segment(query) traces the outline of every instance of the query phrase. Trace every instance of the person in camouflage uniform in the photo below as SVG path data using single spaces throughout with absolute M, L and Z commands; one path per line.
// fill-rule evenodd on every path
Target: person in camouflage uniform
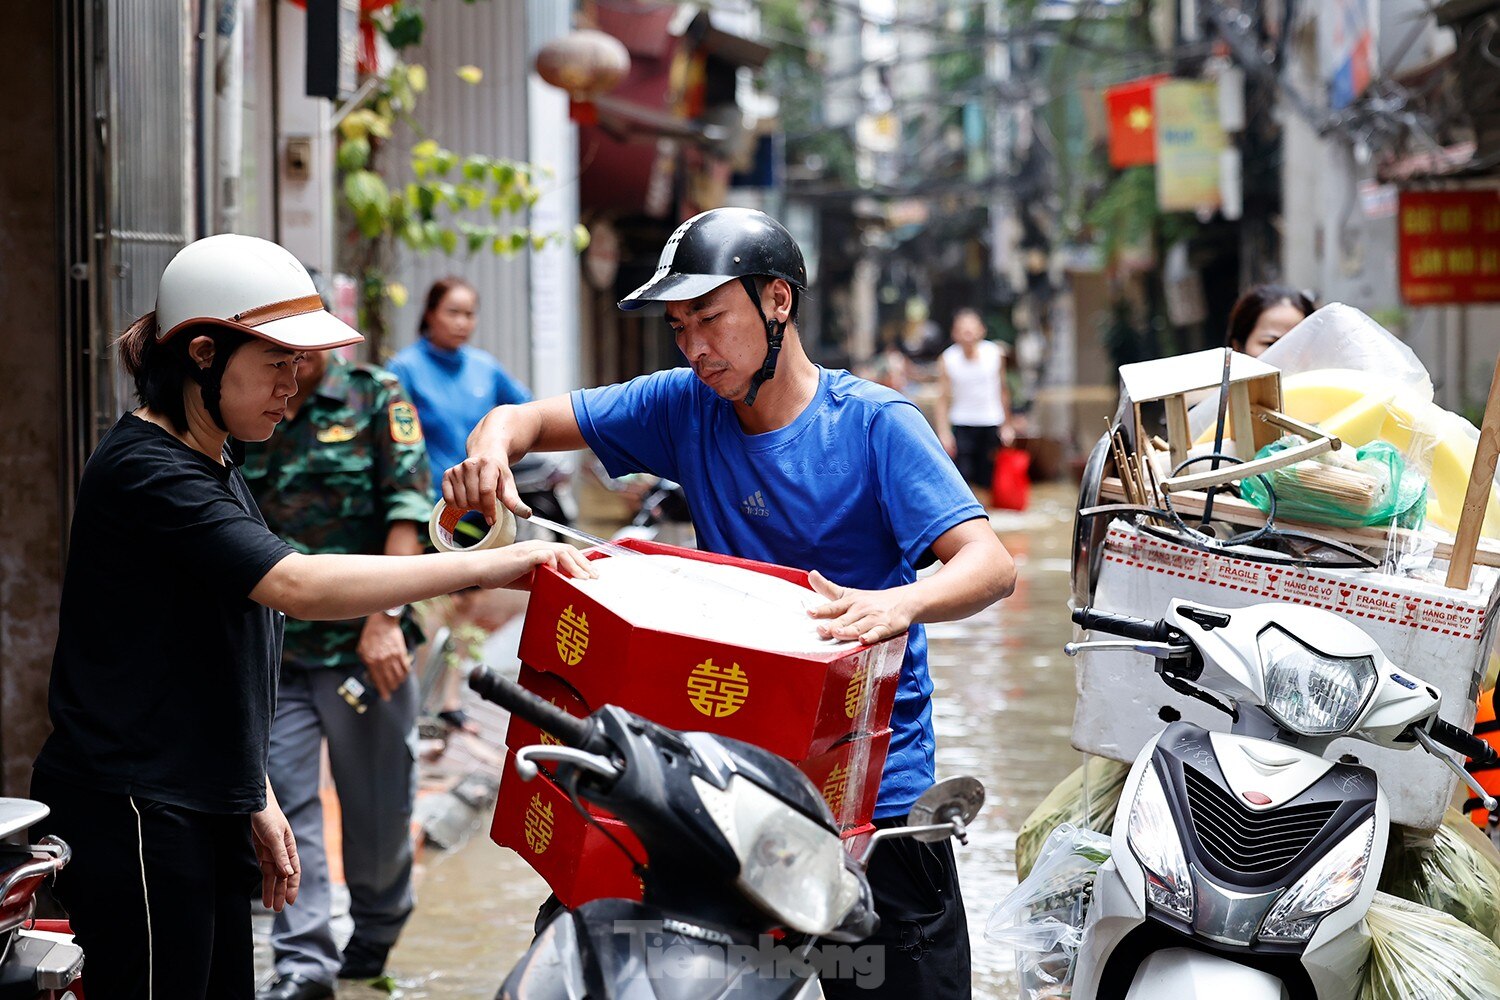
M 335 977 L 376 979 L 412 908 L 410 823 L 416 787 L 414 748 L 418 698 L 409 654 L 422 637 L 407 608 L 398 608 L 360 620 L 320 622 L 286 621 L 283 661 L 268 764 L 269 778 L 294 832 L 304 867 L 299 904 L 276 915 L 272 931 L 277 977 L 257 994 L 258 1000 L 304 1000 L 332 996 Z M 266 443 L 248 445 L 243 472 L 269 527 L 301 553 L 421 554 L 420 532 L 431 514 L 431 477 L 420 422 L 396 377 L 376 367 L 352 364 L 322 352 L 308 355 L 297 371 L 298 390 L 282 426 Z M 320 743 L 325 737 L 342 814 L 344 868 L 355 934 L 340 956 L 330 927 L 331 893 L 319 792 Z

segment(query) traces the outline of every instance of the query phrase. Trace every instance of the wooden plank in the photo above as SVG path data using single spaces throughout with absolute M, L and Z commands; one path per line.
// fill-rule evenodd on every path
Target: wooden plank
M 1125 451 L 1123 442 L 1120 434 L 1112 430 L 1110 434 L 1111 449 L 1115 462 L 1117 475 L 1123 486 L 1124 494 L 1130 503 L 1141 504 L 1143 500 L 1132 475 L 1129 459 Z
M 1233 430 L 1236 456 L 1246 462 L 1253 460 L 1261 444 L 1257 431 L 1262 425 L 1257 421 L 1252 420 L 1250 403 L 1247 384 L 1242 383 L 1230 385 L 1228 407 L 1229 420 Z
M 1500 457 L 1500 360 L 1498 358 L 1483 418 L 1455 540 L 1446 583 L 1451 588 L 1468 589 L 1474 557 L 1491 491 L 1497 461 Z
M 1453 545 L 1444 541 L 1430 538 L 1408 529 L 1390 529 L 1375 527 L 1347 528 L 1290 521 L 1279 517 L 1278 522 L 1323 535 L 1331 540 L 1355 546 L 1380 548 L 1388 545 L 1392 535 L 1404 541 L 1418 535 L 1423 542 L 1435 545 L 1434 555 L 1441 559 L 1452 559 Z M 1214 519 L 1253 527 L 1266 522 L 1266 514 L 1244 500 L 1218 493 L 1214 499 Z M 1172 499 L 1173 506 L 1185 520 L 1202 514 L 1205 499 L 1201 493 L 1188 492 L 1174 495 Z M 1481 537 L 1476 546 L 1473 564 L 1500 568 L 1500 541 Z M 1106 478 L 1101 482 L 1100 493 L 1101 501 L 1119 503 L 1128 501 L 1118 479 Z
M 1327 435 L 1322 429 L 1295 419 L 1278 411 L 1252 404 L 1252 410 L 1259 419 L 1283 430 L 1298 434 L 1309 439 L 1326 436 L 1333 442 L 1332 450 L 1339 450 L 1342 446 L 1342 441 L 1336 436 Z
M 1214 470 L 1174 477 L 1161 482 L 1163 489 L 1174 494 L 1189 490 L 1197 490 L 1212 486 L 1219 486 L 1257 474 L 1285 467 L 1325 452 L 1332 450 L 1332 438 L 1322 437 L 1307 443 L 1255 460 Z
M 1185 396 L 1174 396 L 1163 400 L 1167 425 L 1169 446 L 1173 468 L 1186 459 L 1188 450 L 1192 443 L 1189 429 L 1188 412 Z

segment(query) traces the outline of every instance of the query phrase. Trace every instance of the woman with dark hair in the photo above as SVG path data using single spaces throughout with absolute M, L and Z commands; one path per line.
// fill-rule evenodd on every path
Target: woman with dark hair
M 250 998 L 254 987 L 249 897 L 258 878 L 264 903 L 277 911 L 296 899 L 301 874 L 294 839 L 267 781 L 266 768 L 284 616 L 323 621 L 358 617 L 465 587 L 524 585 L 532 568 L 548 564 L 574 576 L 593 575 L 572 547 L 534 543 L 476 552 L 401 557 L 301 554 L 268 530 L 230 453 L 229 440 L 263 441 L 274 432 L 295 392 L 298 363 L 310 352 L 356 343 L 363 337 L 326 312 L 304 267 L 280 246 L 250 237 L 220 234 L 191 244 L 172 258 L 161 279 L 155 310 L 136 321 L 118 342 L 122 364 L 135 383 L 140 404 L 108 430 L 84 468 L 75 505 L 49 694 L 52 732 L 35 763 L 31 795 L 52 811 L 40 826 L 73 846 L 73 862 L 57 876 L 56 891 L 87 957 L 89 998 Z
M 387 368 L 400 379 L 421 419 L 434 478 L 435 496 L 441 496 L 437 472 L 461 463 L 467 455 L 467 436 L 494 406 L 531 401 L 530 393 L 507 373 L 494 356 L 468 344 L 477 323 L 478 296 L 473 286 L 461 277 L 451 276 L 436 280 L 428 291 L 419 325 L 420 338 L 394 357 Z
M 1231 310 L 1226 344 L 1235 350 L 1256 358 L 1317 308 L 1314 294 L 1309 291 L 1271 284 L 1253 286 L 1241 296 Z

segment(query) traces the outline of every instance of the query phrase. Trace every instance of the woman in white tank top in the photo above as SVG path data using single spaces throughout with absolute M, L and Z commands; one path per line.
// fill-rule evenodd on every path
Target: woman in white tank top
M 983 322 L 975 311 L 964 308 L 955 315 L 952 326 L 953 343 L 939 357 L 940 398 L 937 411 L 937 427 L 941 441 L 967 482 L 987 492 L 992 482 L 995 451 L 999 443 L 1011 436 L 1008 425 L 1008 394 L 1004 382 L 1004 349 L 997 343 L 986 340 Z

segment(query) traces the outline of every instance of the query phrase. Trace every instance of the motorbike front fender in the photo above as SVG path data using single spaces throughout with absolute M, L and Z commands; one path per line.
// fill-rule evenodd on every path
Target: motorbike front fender
M 819 1000 L 823 995 L 817 975 L 792 964 L 790 949 L 765 937 L 759 946 L 738 945 L 706 939 L 682 930 L 694 926 L 650 906 L 630 900 L 603 899 L 587 902 L 574 911 L 560 910 L 539 934 L 528 951 L 502 984 L 496 1000 L 637 1000 L 642 997 L 700 1000 L 730 996 L 740 1000 Z
M 1140 965 L 1126 995 L 1127 1000 L 1226 1000 L 1287 1000 L 1289 993 L 1278 977 L 1219 956 L 1186 948 L 1171 948 L 1152 953 Z

